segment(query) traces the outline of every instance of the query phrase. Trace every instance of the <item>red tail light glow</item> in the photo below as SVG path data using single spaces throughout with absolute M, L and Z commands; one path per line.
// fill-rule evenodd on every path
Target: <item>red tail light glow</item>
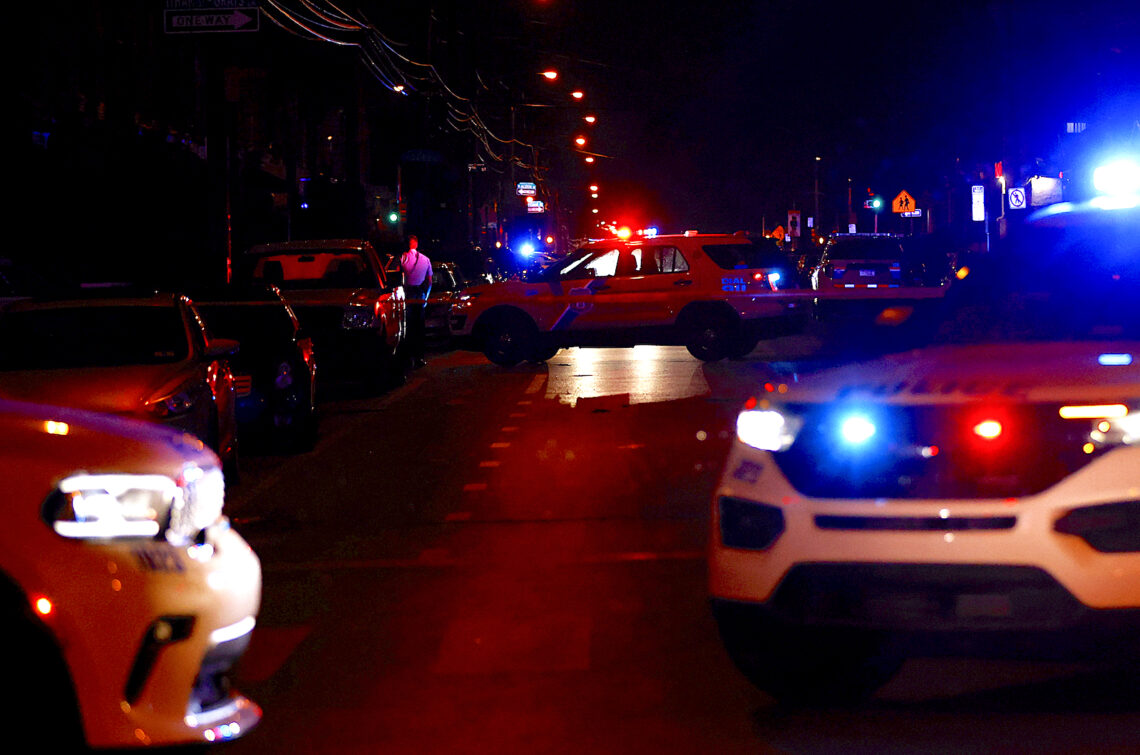
M 1003 426 L 997 419 L 986 419 L 974 425 L 973 431 L 977 436 L 986 440 L 994 440 L 1000 437 L 1003 432 Z

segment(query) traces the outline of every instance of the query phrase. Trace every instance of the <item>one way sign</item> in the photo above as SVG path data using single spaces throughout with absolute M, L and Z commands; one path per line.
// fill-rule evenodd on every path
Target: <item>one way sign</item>
M 259 31 L 259 14 L 257 6 L 232 7 L 232 3 L 221 0 L 214 2 L 195 0 L 191 2 L 168 2 L 168 7 L 165 11 L 165 32 L 169 34 L 213 32 L 238 32 Z M 184 6 L 177 9 L 170 9 L 170 5 Z

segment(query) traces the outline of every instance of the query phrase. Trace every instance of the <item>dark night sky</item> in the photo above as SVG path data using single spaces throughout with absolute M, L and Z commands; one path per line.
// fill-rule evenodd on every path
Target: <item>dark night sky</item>
M 598 152 L 614 156 L 598 165 L 598 175 L 621 186 L 624 197 L 657 195 L 664 215 L 680 225 L 720 230 L 760 226 L 762 218 L 780 216 L 792 201 L 809 208 L 815 156 L 819 154 L 824 210 L 845 207 L 848 176 L 860 191 L 873 184 L 883 193 L 933 184 L 960 159 L 965 165 L 1048 155 L 1054 135 L 1068 120 L 1089 120 L 1114 97 L 1130 93 L 1131 121 L 1140 117 L 1140 4 L 1132 0 L 1071 2 L 1017 0 L 889 3 L 831 2 L 640 2 L 630 0 L 532 0 L 501 4 L 493 17 L 465 7 L 478 37 L 496 29 L 498 43 L 479 52 L 494 59 L 476 65 L 517 67 L 532 55 L 570 73 L 591 92 L 603 115 L 593 143 Z
M 1067 120 L 1130 125 L 1135 151 L 1140 117 L 1140 0 L 958 0 L 899 3 L 590 0 L 361 0 L 337 5 L 360 12 L 410 57 L 433 62 L 456 92 L 477 99 L 486 120 L 501 137 L 510 135 L 507 101 L 563 105 L 553 109 L 524 109 L 518 117 L 519 138 L 538 144 L 556 164 L 565 207 L 585 200 L 584 185 L 597 178 L 607 213 L 623 223 L 657 223 L 665 230 L 730 231 L 774 226 L 792 205 L 810 211 L 817 154 L 824 226 L 845 210 L 847 182 L 851 178 L 857 204 L 868 186 L 883 194 L 943 187 L 945 175 L 1002 159 L 1013 169 L 1035 157 L 1058 170 L 1058 135 Z M 296 88 L 304 98 L 351 101 L 355 49 L 298 39 L 262 18 L 260 33 L 205 40 L 162 36 L 160 0 L 90 0 L 86 12 L 57 0 L 20 7 L 30 18 L 17 24 L 40 42 L 34 51 L 22 53 L 35 73 L 19 79 L 20 97 L 49 111 L 54 103 L 51 87 L 90 89 L 121 74 L 120 95 L 132 95 L 137 81 L 148 80 L 148 106 L 168 121 L 190 127 L 196 106 L 194 44 L 228 45 L 282 80 L 264 87 Z M 451 140 L 460 170 L 472 152 L 471 139 L 448 130 L 440 118 L 426 130 L 422 97 L 399 98 L 378 84 L 368 92 L 375 129 L 405 130 L 391 142 L 392 161 L 405 149 Z M 588 170 L 568 147 L 577 114 L 564 95 L 566 86 L 582 86 L 601 119 L 591 133 L 590 149 L 607 156 Z M 153 36 L 156 27 L 163 38 L 149 41 L 162 52 L 182 50 L 181 59 L 136 61 L 120 39 Z M 62 205 L 101 192 L 99 185 L 86 192 L 80 175 L 69 179 Z M 563 71 L 562 100 L 536 73 L 549 65 Z M 161 190 L 158 176 L 146 187 L 156 203 L 181 194 Z M 105 19 L 106 36 L 92 33 L 92 17 Z M 93 55 L 116 59 L 114 64 L 96 65 Z M 301 8 L 301 0 L 277 0 Z

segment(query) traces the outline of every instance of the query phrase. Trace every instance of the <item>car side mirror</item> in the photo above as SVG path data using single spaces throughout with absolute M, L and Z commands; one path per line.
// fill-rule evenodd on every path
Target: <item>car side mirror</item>
M 240 343 L 236 340 L 224 338 L 211 338 L 206 349 L 206 356 L 213 358 L 231 357 L 238 354 L 240 350 Z

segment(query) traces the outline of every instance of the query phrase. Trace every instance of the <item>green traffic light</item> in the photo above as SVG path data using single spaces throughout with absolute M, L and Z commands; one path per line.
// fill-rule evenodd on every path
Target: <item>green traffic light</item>
M 389 222 L 394 224 L 398 222 L 399 216 L 397 212 L 391 211 L 387 217 Z

